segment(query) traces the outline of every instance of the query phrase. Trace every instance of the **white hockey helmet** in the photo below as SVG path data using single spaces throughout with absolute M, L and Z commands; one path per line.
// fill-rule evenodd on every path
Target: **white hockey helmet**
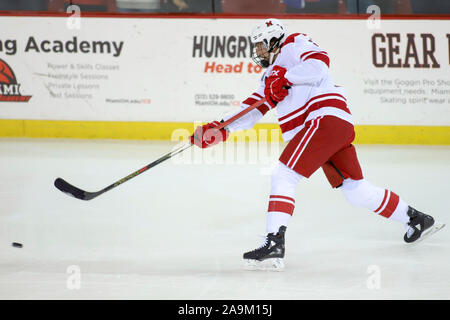
M 267 51 L 270 55 L 269 61 L 258 55 L 257 56 L 255 46 L 252 54 L 252 59 L 259 65 L 266 68 L 272 63 L 273 57 L 278 51 L 278 50 L 282 45 L 286 38 L 287 31 L 283 24 L 279 20 L 274 18 L 270 18 L 263 21 L 256 26 L 252 31 L 251 40 L 254 45 L 258 43 L 263 43 Z

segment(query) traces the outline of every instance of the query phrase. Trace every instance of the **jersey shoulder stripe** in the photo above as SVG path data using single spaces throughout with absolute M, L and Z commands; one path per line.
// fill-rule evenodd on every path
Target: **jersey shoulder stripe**
M 299 33 L 296 33 L 289 35 L 284 42 L 282 46 L 283 47 L 290 43 L 291 43 L 295 42 L 295 37 L 296 37 L 301 34 Z

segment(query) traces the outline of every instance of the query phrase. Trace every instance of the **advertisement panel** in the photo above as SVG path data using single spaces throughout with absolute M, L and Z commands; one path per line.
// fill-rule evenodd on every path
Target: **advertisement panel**
M 239 109 L 240 102 L 255 90 L 264 71 L 251 61 L 250 33 L 258 19 L 189 19 L 85 18 L 75 27 L 64 17 L 9 17 L 1 16 L 2 32 L 0 39 L 0 119 L 179 122 L 210 121 Z M 357 125 L 397 125 L 450 126 L 450 20 L 381 20 L 379 25 L 370 25 L 367 20 L 347 19 L 339 20 L 283 19 L 289 33 L 306 33 L 328 53 L 331 59 L 330 70 L 337 84 L 345 87 L 350 107 Z M 262 123 L 276 123 L 276 112 L 272 111 L 263 118 Z

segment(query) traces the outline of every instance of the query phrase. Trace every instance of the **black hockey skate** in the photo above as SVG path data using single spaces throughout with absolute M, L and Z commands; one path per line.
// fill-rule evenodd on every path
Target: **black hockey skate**
M 408 243 L 418 242 L 424 239 L 438 231 L 443 228 L 446 224 L 441 224 L 435 223 L 434 218 L 419 211 L 411 207 L 408 207 L 408 211 L 407 213 L 410 218 L 408 231 L 404 234 L 404 241 Z
M 252 251 L 247 252 L 243 254 L 244 264 L 244 268 L 247 270 L 267 270 L 282 271 L 284 268 L 285 239 L 286 226 L 281 226 L 276 234 L 272 233 L 267 234 L 265 238 L 265 242 L 258 248 Z

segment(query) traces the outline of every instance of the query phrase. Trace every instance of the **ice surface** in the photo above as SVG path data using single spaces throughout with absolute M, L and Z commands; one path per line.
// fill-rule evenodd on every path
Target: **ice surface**
M 93 200 L 86 202 L 69 197 L 54 188 L 53 182 L 58 176 L 87 191 L 96 191 L 125 176 L 172 150 L 174 143 L 165 142 L 0 139 L 0 299 L 450 299 L 450 243 L 449 226 L 420 244 L 410 245 L 403 242 L 404 229 L 399 223 L 389 221 L 363 209 L 350 207 L 339 190 L 331 190 L 321 170 L 297 188 L 296 209 L 287 231 L 286 269 L 283 273 L 244 271 L 242 267 L 242 253 L 259 245 L 259 234 L 265 234 L 265 215 L 270 187 L 269 164 L 262 161 L 225 163 L 182 163 L 170 160 L 154 168 Z M 446 146 L 356 146 L 366 179 L 381 187 L 389 187 L 415 208 L 430 214 L 440 221 L 449 223 L 450 167 L 450 148 Z M 71 265 L 81 270 L 80 289 L 70 289 L 74 274 Z M 281 147 L 268 155 L 271 160 L 277 159 Z M 12 242 L 22 242 L 23 248 L 11 247 Z M 203 155 L 196 147 L 194 157 Z M 215 151 L 207 150 L 203 153 L 211 155 Z

